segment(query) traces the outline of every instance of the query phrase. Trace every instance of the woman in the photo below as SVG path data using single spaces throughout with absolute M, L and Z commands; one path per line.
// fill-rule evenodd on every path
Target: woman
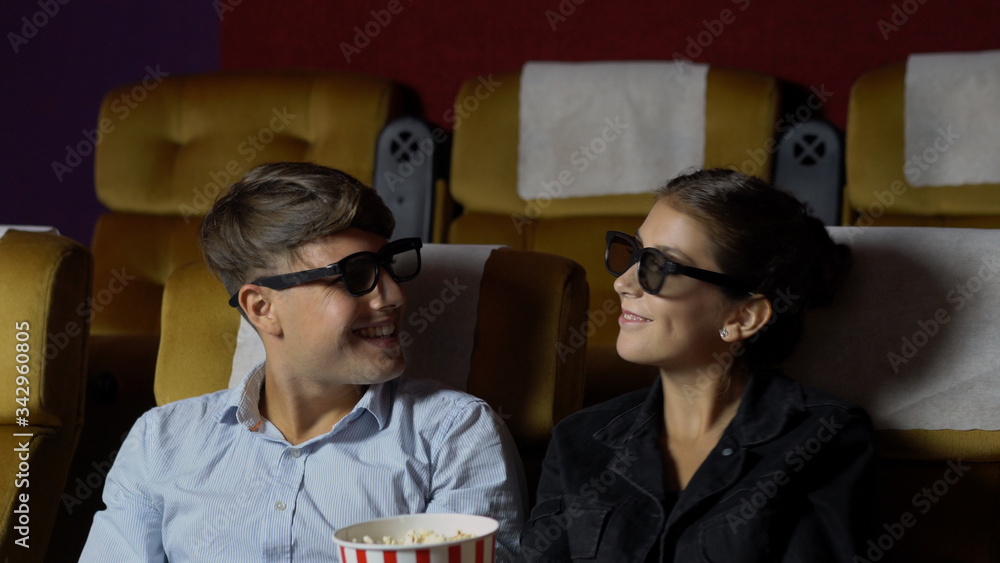
M 866 510 L 872 452 L 870 419 L 862 409 L 789 380 L 775 366 L 790 355 L 800 336 L 806 308 L 827 304 L 846 276 L 850 261 L 848 248 L 832 242 L 820 221 L 809 216 L 800 202 L 760 180 L 718 168 L 679 176 L 658 191 L 656 203 L 635 235 L 608 232 L 606 261 L 622 306 L 617 351 L 627 361 L 660 368 L 652 389 L 631 393 L 572 415 L 555 427 L 540 481 L 537 503 L 521 537 L 523 558 L 530 561 L 586 560 L 616 562 L 669 561 L 850 561 L 861 538 L 859 522 Z

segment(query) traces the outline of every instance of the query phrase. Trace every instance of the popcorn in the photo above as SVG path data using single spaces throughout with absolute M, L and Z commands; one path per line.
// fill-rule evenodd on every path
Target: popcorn
M 383 536 L 380 542 L 375 541 L 371 536 L 367 535 L 363 536 L 361 541 L 367 544 L 398 545 L 429 544 L 472 538 L 473 534 L 465 533 L 458 529 L 453 536 L 447 536 L 433 531 L 422 529 L 413 529 L 405 532 L 402 542 L 390 536 Z M 352 542 L 358 542 L 357 538 L 352 538 Z

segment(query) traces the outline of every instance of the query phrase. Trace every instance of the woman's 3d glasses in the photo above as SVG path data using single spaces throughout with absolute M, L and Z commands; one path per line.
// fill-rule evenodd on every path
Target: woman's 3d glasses
M 621 276 L 634 264 L 638 264 L 638 279 L 641 289 L 650 294 L 658 294 L 669 275 L 682 275 L 716 285 L 740 293 L 749 293 L 749 285 L 736 277 L 680 264 L 671 260 L 658 250 L 653 248 L 642 248 L 635 237 L 616 231 L 608 231 L 606 237 L 605 265 L 608 271 L 616 277 Z
M 384 268 L 396 282 L 405 282 L 413 279 L 418 275 L 421 265 L 420 250 L 422 243 L 419 238 L 406 238 L 390 242 L 377 252 L 360 252 L 349 255 L 337 262 L 324 267 L 259 278 L 249 283 L 276 290 L 280 290 L 314 281 L 339 275 L 342 276 L 333 282 L 343 281 L 349 294 L 358 298 L 374 290 L 380 276 L 380 267 Z M 229 300 L 230 307 L 238 307 L 238 291 Z

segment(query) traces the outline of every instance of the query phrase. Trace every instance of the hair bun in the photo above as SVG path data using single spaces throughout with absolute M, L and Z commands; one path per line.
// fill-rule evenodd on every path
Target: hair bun
M 806 217 L 807 227 L 811 232 L 810 238 L 816 242 L 805 247 L 811 247 L 815 253 L 805 277 L 804 287 L 809 289 L 809 293 L 806 297 L 806 307 L 822 307 L 830 304 L 847 279 L 852 262 L 851 252 L 848 246 L 834 242 L 829 235 L 824 225 L 814 217 Z
M 850 248 L 833 241 L 822 222 L 809 214 L 807 207 L 790 193 L 777 189 L 763 180 L 726 169 L 710 169 L 676 177 L 657 192 L 658 196 L 703 223 L 712 238 L 714 258 L 723 272 L 751 282 L 754 287 L 753 292 L 764 296 L 775 305 L 775 314 L 766 331 L 759 332 L 756 340 L 745 345 L 744 362 L 752 366 L 777 365 L 791 354 L 802 333 L 805 310 L 829 304 L 846 280 L 851 264 Z M 745 299 L 746 293 L 728 293 L 731 299 Z

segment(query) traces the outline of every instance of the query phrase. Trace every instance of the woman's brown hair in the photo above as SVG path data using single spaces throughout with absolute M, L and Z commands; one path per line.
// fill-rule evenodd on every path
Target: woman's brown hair
M 763 180 L 726 169 L 707 169 L 678 176 L 657 191 L 657 198 L 690 215 L 707 228 L 713 243 L 714 257 L 723 272 L 750 282 L 751 293 L 761 294 L 771 301 L 773 307 L 772 318 L 762 331 L 744 342 L 741 360 L 750 368 L 776 365 L 791 355 L 801 336 L 805 309 L 829 303 L 846 278 L 851 262 L 849 248 L 832 240 L 821 221 L 810 215 L 805 205 L 793 196 L 772 186 Z M 748 295 L 726 292 L 730 299 L 742 299 Z

